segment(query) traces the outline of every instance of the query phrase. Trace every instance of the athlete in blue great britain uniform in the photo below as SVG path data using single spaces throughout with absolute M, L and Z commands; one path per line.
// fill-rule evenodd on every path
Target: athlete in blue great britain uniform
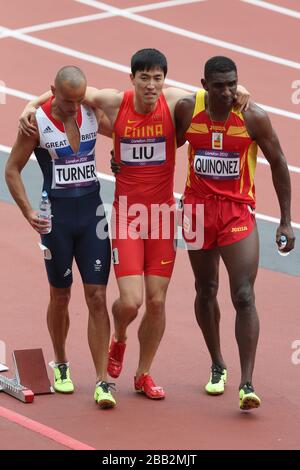
M 69 66 L 61 69 L 56 76 L 55 85 L 51 87 L 53 95 L 36 113 L 36 123 L 38 131 L 31 137 L 19 133 L 6 166 L 6 180 L 11 193 L 23 214 L 33 228 L 41 234 L 42 247 L 50 286 L 50 299 L 47 315 L 47 321 L 55 355 L 53 363 L 54 375 L 54 389 L 61 393 L 72 393 L 74 389 L 65 348 L 69 324 L 68 304 L 70 299 L 72 279 L 72 263 L 75 258 L 82 279 L 86 301 L 89 310 L 88 339 L 96 371 L 97 380 L 94 398 L 101 408 L 113 407 L 116 403 L 111 393 L 112 384 L 107 382 L 107 367 L 110 326 L 106 303 L 106 287 L 109 275 L 111 253 L 106 220 L 99 192 L 100 187 L 96 172 L 95 155 L 96 138 L 101 116 L 100 112 L 81 104 L 86 93 L 86 79 L 81 70 L 76 67 Z M 52 231 L 46 234 L 49 223 L 39 218 L 37 212 L 33 210 L 27 197 L 20 173 L 34 150 L 44 178 L 43 189 L 47 191 L 51 202 L 52 212 Z

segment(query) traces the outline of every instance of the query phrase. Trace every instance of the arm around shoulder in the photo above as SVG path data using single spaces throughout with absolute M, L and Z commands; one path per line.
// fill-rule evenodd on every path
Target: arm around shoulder
M 27 103 L 20 116 L 19 121 L 19 126 L 22 134 L 26 136 L 34 136 L 37 130 L 36 126 L 34 122 L 35 118 L 36 109 L 41 106 L 52 96 L 52 92 L 49 90 L 42 95 Z
M 104 136 L 111 138 L 113 129 L 111 122 L 105 114 L 105 113 L 98 108 L 94 108 L 94 111 L 96 115 L 98 123 L 98 133 Z
M 85 99 L 85 103 L 90 106 L 96 108 L 100 109 L 107 113 L 107 109 L 108 110 L 114 109 L 119 107 L 122 101 L 123 97 L 123 93 L 115 89 L 109 89 L 111 88 L 103 89 L 96 89 L 98 88 L 88 86 L 86 90 Z
M 175 107 L 175 111 L 174 113 L 175 117 L 175 121 L 177 142 L 178 147 L 182 146 L 186 142 L 185 134 L 189 127 L 191 123 L 193 115 L 195 103 L 195 95 L 186 96 L 178 101 Z

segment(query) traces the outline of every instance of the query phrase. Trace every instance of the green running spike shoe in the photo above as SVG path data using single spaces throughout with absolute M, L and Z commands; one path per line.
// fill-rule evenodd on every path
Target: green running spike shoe
M 110 389 L 115 390 L 115 384 L 113 383 L 109 383 L 105 381 L 101 381 L 96 384 L 95 392 L 94 395 L 94 399 L 99 406 L 103 409 L 111 408 L 116 406 L 116 401 L 111 393 Z
M 209 382 L 206 384 L 205 389 L 208 394 L 213 395 L 219 395 L 224 393 L 226 381 L 227 381 L 227 369 L 223 368 L 217 364 L 213 364 L 211 367 L 211 373 Z
M 53 368 L 54 374 L 54 390 L 59 393 L 62 393 L 69 394 L 74 392 L 74 385 L 70 377 L 70 369 L 68 363 L 62 363 L 58 364 L 54 363 L 50 363 Z
M 261 405 L 261 401 L 259 397 L 255 394 L 253 386 L 252 386 L 251 382 L 246 382 L 243 387 L 239 390 L 239 397 L 240 409 L 243 410 L 250 410 L 252 409 L 257 408 Z

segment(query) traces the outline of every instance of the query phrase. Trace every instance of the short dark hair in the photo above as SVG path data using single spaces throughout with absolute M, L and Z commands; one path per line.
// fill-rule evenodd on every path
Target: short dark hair
M 66 82 L 73 88 L 77 88 L 82 82 L 86 82 L 87 81 L 85 75 L 81 69 L 79 67 L 71 65 L 72 66 L 65 66 L 60 69 L 57 73 L 55 80 L 55 85 L 56 87 L 60 85 L 64 82 Z
M 152 48 L 146 48 L 138 51 L 132 56 L 131 61 L 131 71 L 134 76 L 137 71 L 142 71 L 147 70 L 147 71 L 155 67 L 161 68 L 165 76 L 167 75 L 167 71 L 168 67 L 167 64 L 167 60 L 164 54 L 157 50 Z
M 205 65 L 204 72 L 204 76 L 205 80 L 209 80 L 214 73 L 224 73 L 228 72 L 235 71 L 237 72 L 237 68 L 235 63 L 234 62 L 234 61 L 227 57 L 223 56 L 214 56 L 207 61 Z

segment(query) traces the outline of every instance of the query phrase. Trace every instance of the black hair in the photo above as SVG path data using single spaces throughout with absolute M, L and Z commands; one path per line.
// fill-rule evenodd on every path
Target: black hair
M 164 74 L 164 78 L 167 74 L 167 70 L 168 68 L 167 64 L 167 60 L 164 54 L 157 50 L 152 48 L 146 48 L 138 51 L 132 56 L 131 61 L 131 71 L 134 76 L 137 71 L 142 71 L 147 70 L 147 71 L 155 67 L 161 68 Z
M 237 72 L 237 68 L 235 63 L 230 58 L 222 56 L 215 56 L 211 58 L 206 62 L 204 70 L 204 74 L 205 80 L 209 80 L 214 73 L 224 73 L 233 71 Z

